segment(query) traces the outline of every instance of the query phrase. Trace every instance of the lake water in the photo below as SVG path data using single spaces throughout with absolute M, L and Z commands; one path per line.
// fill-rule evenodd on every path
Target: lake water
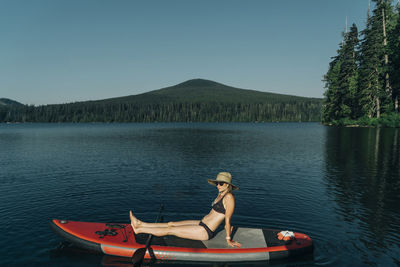
M 0 124 L 0 221 L 2 237 L 0 241 L 0 265 L 61 266 L 106 266 L 113 259 L 72 249 L 58 249 L 61 239 L 48 227 L 51 218 L 101 222 L 128 222 L 128 212 L 131 208 L 140 219 L 151 221 L 156 219 L 160 203 L 164 204 L 164 220 L 199 219 L 208 212 L 217 190 L 206 182 L 220 171 L 230 171 L 240 189 L 236 194 L 236 208 L 232 224 L 240 226 L 287 229 L 306 233 L 314 240 L 314 255 L 287 261 L 255 263 L 254 266 L 400 266 L 400 129 L 341 128 L 326 127 L 316 123 L 271 123 L 259 124 L 241 123 L 189 124 L 146 124 Z M 199 266 L 233 266 L 229 264 L 203 263 Z M 192 266 L 189 262 L 183 264 L 163 264 L 167 266 Z

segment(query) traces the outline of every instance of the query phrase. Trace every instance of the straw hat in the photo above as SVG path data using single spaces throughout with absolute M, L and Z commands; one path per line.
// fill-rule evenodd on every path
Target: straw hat
M 232 190 L 236 190 L 239 189 L 239 188 L 231 183 L 232 181 L 232 175 L 228 172 L 220 172 L 217 176 L 215 180 L 211 179 L 208 179 L 208 183 L 209 183 L 215 186 L 217 182 L 224 182 L 231 185 L 232 186 Z

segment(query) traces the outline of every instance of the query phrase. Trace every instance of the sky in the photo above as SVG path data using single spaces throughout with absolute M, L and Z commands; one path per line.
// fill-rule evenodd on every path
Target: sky
M 323 97 L 324 90 L 323 75 L 327 72 L 329 63 L 339 47 L 347 18 L 349 27 L 354 22 L 360 30 L 365 28 L 369 0 L 161 0 L 157 1 L 111 0 L 0 0 L 0 98 L 8 98 L 30 105 L 54 104 L 103 99 L 138 94 L 174 85 L 195 78 L 207 79 L 239 88 L 310 97 Z

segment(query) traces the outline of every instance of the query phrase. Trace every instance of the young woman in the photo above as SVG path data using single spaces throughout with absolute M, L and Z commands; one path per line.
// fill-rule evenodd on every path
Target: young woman
M 137 219 L 130 210 L 130 218 L 132 227 L 135 233 L 145 233 L 152 234 L 156 236 L 174 235 L 183 238 L 198 240 L 208 240 L 214 237 L 216 228 L 225 220 L 226 241 L 229 246 L 234 247 L 240 247 L 241 243 L 231 240 L 231 233 L 232 229 L 231 224 L 231 218 L 233 214 L 235 205 L 235 200 L 232 191 L 238 189 L 238 187 L 232 184 L 232 177 L 230 173 L 226 172 L 221 172 L 217 175 L 216 180 L 208 179 L 208 182 L 218 188 L 218 195 L 212 204 L 212 210 L 201 220 L 188 220 L 175 222 L 161 223 L 148 223 Z

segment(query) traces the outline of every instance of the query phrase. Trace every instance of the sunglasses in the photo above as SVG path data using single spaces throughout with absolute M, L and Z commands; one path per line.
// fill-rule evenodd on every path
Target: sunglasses
M 216 182 L 217 187 L 218 185 L 221 186 L 225 185 L 225 182 Z

